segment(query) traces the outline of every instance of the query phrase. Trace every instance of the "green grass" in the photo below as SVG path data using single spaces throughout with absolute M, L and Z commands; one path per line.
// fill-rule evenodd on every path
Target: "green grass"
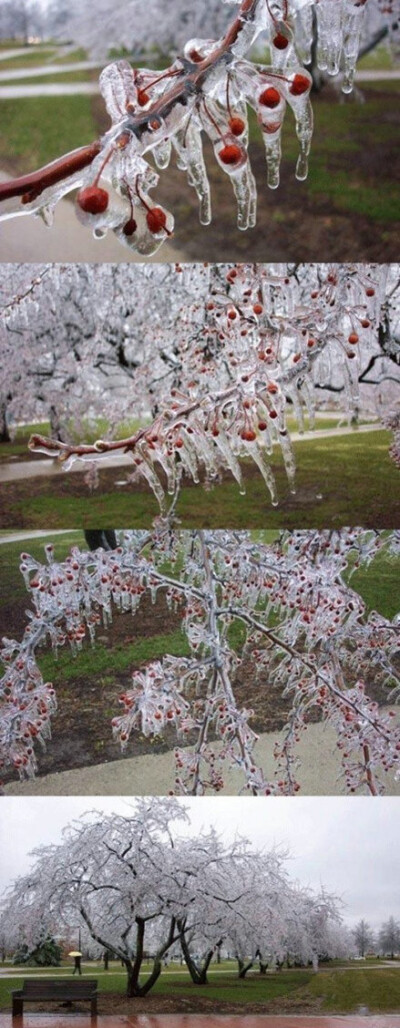
M 82 531 L 67 531 L 62 535 L 53 535 L 50 530 L 48 536 L 16 542 L 2 543 L 0 547 L 0 579 L 1 583 L 0 598 L 0 607 L 8 607 L 10 603 L 19 600 L 27 600 L 28 596 L 24 581 L 19 569 L 21 552 L 27 551 L 34 558 L 39 561 L 45 562 L 45 545 L 51 542 L 54 546 L 54 555 L 56 560 L 62 561 L 69 553 L 72 545 L 77 545 L 81 548 L 88 549 Z M 3 537 L 7 534 L 1 533 Z
M 200 486 L 184 486 L 176 509 L 183 527 L 242 528 L 298 528 L 339 527 L 343 525 L 359 525 L 379 528 L 398 527 L 399 474 L 388 453 L 390 434 L 381 430 L 368 433 L 353 432 L 336 438 L 306 439 L 293 443 L 297 462 L 296 495 L 290 493 L 281 455 L 274 450 L 273 466 L 277 481 L 279 505 L 272 508 L 263 478 L 251 465 L 247 478 L 247 493 L 242 497 L 235 481 L 228 479 L 208 492 Z M 149 527 L 158 512 L 158 505 L 150 490 L 136 491 L 102 486 L 91 494 L 82 483 L 82 495 L 72 495 L 67 475 L 49 481 L 43 478 L 3 485 L 2 490 L 7 519 L 2 526 L 41 527 L 49 523 L 54 527 L 107 527 L 114 525 L 129 527 Z M 123 480 L 128 467 L 118 469 L 118 478 Z M 77 472 L 72 478 L 78 480 Z
M 309 192 L 314 196 L 319 196 L 322 192 L 337 209 L 364 216 L 376 222 L 390 222 L 393 218 L 393 213 L 396 209 L 400 209 L 400 186 L 395 182 L 385 182 L 385 189 L 379 190 L 375 183 L 369 185 L 363 182 L 357 170 L 357 162 L 353 165 L 354 171 L 347 169 L 336 169 L 333 176 L 331 169 L 326 167 L 325 157 L 315 153 L 307 183 Z
M 66 54 L 54 58 L 54 64 L 61 64 L 84 61 L 88 59 L 88 52 L 82 47 L 78 47 L 74 50 L 70 51 Z
M 233 966 L 233 972 L 228 976 L 209 974 L 209 984 L 203 987 L 206 998 L 223 1002 L 248 1003 L 264 1003 L 279 996 L 283 997 L 306 985 L 312 978 L 312 973 L 306 970 L 287 971 L 279 974 L 272 974 L 265 977 L 256 977 L 241 981 L 236 976 L 236 970 Z M 193 985 L 188 975 L 177 974 L 165 968 L 151 993 L 158 995 L 185 997 L 192 999 L 199 994 L 199 987 Z M 99 993 L 112 992 L 125 993 L 126 977 L 123 971 L 116 973 L 111 971 L 105 975 L 99 974 Z M 9 1008 L 11 991 L 22 987 L 23 973 L 20 978 L 0 979 L 0 1008 Z M 98 968 L 86 968 L 84 972 L 92 977 L 98 973 Z M 47 974 L 57 976 L 63 971 L 59 969 L 47 969 Z M 37 974 L 36 969 L 28 968 L 26 974 Z M 70 966 L 67 973 L 71 974 Z
M 400 209 L 400 186 L 391 172 L 392 162 L 390 155 L 394 157 L 393 140 L 394 124 L 398 124 L 398 104 L 399 82 L 380 82 L 361 83 L 365 97 L 365 104 L 352 99 L 342 102 L 323 93 L 313 98 L 314 120 L 314 131 L 309 164 L 309 176 L 300 186 L 309 200 L 327 202 L 335 210 L 363 216 L 375 223 L 393 222 L 394 210 Z M 298 146 L 291 113 L 288 109 L 282 132 L 282 150 L 284 162 L 296 163 L 298 152 Z M 250 112 L 250 140 L 259 143 L 260 133 L 255 115 Z M 278 223 L 286 218 L 277 191 L 277 204 L 271 216 Z M 379 152 L 386 154 L 386 160 L 380 162 L 376 159 Z M 385 101 L 376 93 L 384 90 Z
M 358 968 L 351 970 L 323 970 L 314 974 L 310 969 L 286 970 L 282 972 L 261 977 L 256 974 L 243 981 L 237 979 L 235 965 L 231 964 L 231 973 L 215 973 L 218 968 L 211 969 L 207 986 L 199 987 L 192 984 L 187 973 L 176 973 L 176 966 L 164 969 L 152 993 L 159 996 L 185 998 L 196 1003 L 196 997 L 203 996 L 218 1003 L 250 1005 L 260 1003 L 260 1008 L 271 1000 L 281 998 L 284 1009 L 286 996 L 306 1010 L 308 1001 L 313 1011 L 317 1000 L 322 1013 L 356 1013 L 360 1005 L 368 1006 L 370 1013 L 385 1013 L 398 1011 L 400 1004 L 400 974 L 398 968 Z M 124 994 L 126 978 L 123 970 L 116 971 L 113 966 L 107 974 L 98 966 L 84 965 L 84 975 L 98 977 L 101 1010 L 101 994 L 108 993 Z M 24 971 L 19 977 L 11 978 L 2 977 L 0 981 L 0 1009 L 10 1009 L 11 991 L 22 987 Z M 71 965 L 67 968 L 45 969 L 26 969 L 26 974 L 43 975 L 47 977 L 71 974 Z M 277 1014 L 279 1005 L 274 1008 Z
M 357 68 L 361 70 L 369 69 L 376 70 L 391 70 L 394 66 L 393 56 L 388 48 L 385 44 L 381 44 L 369 53 L 362 57 L 360 59 L 357 63 Z
M 50 653 L 42 656 L 38 653 L 38 663 L 43 674 L 47 680 L 56 680 L 71 681 L 86 675 L 100 675 L 106 672 L 112 681 L 114 675 L 152 660 L 164 657 L 166 653 L 177 656 L 190 656 L 190 649 L 185 636 L 179 631 L 139 639 L 131 644 L 123 643 L 110 649 L 97 642 L 93 648 L 87 646 L 80 651 L 76 657 L 72 659 L 69 648 L 62 651 L 57 660 Z
M 393 619 L 399 611 L 399 600 L 398 587 L 400 567 L 400 558 L 392 558 L 384 553 L 379 553 L 369 568 L 363 567 L 345 575 L 352 589 L 359 593 L 363 599 L 369 612 L 376 610 L 385 617 Z
M 30 171 L 58 157 L 64 152 L 86 144 L 98 136 L 98 128 L 92 113 L 91 97 L 83 95 L 61 97 L 30 97 L 23 100 L 1 100 L 2 137 L 0 147 L 0 161 L 8 161 L 12 154 L 13 164 L 17 171 Z
M 53 48 L 43 48 L 36 47 L 32 49 L 27 48 L 27 50 L 25 54 L 5 59 L 0 62 L 0 71 L 21 68 L 39 67 L 45 62 L 49 61 L 56 55 L 57 51 Z M 20 49 L 17 45 L 15 48 Z
M 400 974 L 398 968 L 389 968 L 373 969 L 364 967 L 356 971 L 326 972 L 314 977 L 308 986 L 311 995 L 322 999 L 322 1007 L 323 1011 L 350 1013 L 357 1010 L 358 1005 L 367 1006 L 372 1012 L 392 1012 L 400 1007 Z

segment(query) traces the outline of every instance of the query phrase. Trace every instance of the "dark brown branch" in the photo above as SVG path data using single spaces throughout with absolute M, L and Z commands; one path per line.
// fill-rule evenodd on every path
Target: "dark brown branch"
M 47 188 L 67 178 L 91 164 L 101 150 L 101 141 L 97 140 L 88 145 L 73 151 L 47 165 L 35 172 L 26 175 L 0 184 L 0 202 L 20 195 L 24 204 L 30 203 L 35 199 Z

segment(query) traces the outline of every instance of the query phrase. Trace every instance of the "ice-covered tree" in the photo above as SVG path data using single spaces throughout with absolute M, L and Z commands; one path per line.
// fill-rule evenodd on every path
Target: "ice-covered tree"
M 373 948 L 375 944 L 375 937 L 370 925 L 362 918 L 358 923 L 353 931 L 354 939 L 357 950 L 361 957 L 365 957 L 365 956 L 369 949 Z
M 313 78 L 305 66 L 311 62 L 316 18 L 318 37 L 316 60 L 320 69 L 336 75 L 343 64 L 343 90 L 350 93 L 364 24 L 365 9 L 373 0 L 280 0 L 241 0 L 233 17 L 218 39 L 210 38 L 211 26 L 203 25 L 205 5 L 195 4 L 194 32 L 206 32 L 205 38 L 193 37 L 186 42 L 182 52 L 166 70 L 133 69 L 125 58 L 108 65 L 101 73 L 100 87 L 112 125 L 104 136 L 33 173 L 0 185 L 0 200 L 11 200 L 5 216 L 39 211 L 49 224 L 58 199 L 78 187 L 76 210 L 79 219 L 99 236 L 111 229 L 123 245 L 144 256 L 152 254 L 173 234 L 174 216 L 149 196 L 160 180 L 158 174 L 146 158 L 153 157 L 157 169 L 164 170 L 174 156 L 198 195 L 201 223 L 207 225 L 211 219 L 211 195 L 202 145 L 203 133 L 209 138 L 218 165 L 230 178 L 238 207 L 238 229 L 245 230 L 254 226 L 256 219 L 256 185 L 248 157 L 248 109 L 254 111 L 265 147 L 269 187 L 275 189 L 279 183 L 282 123 L 288 107 L 294 116 L 300 151 L 295 174 L 300 181 L 306 179 L 313 124 L 312 110 L 309 96 Z M 251 60 L 247 55 L 262 34 L 267 48 L 266 64 Z M 138 21 L 142 15 L 134 3 L 125 8 Z M 151 26 L 165 24 L 165 4 L 160 17 Z M 383 4 L 382 17 L 396 23 Z M 90 34 L 101 19 L 90 19 Z M 108 44 L 116 38 L 103 29 Z M 173 19 L 180 8 L 170 4 Z M 151 15 L 147 10 L 143 16 L 144 23 Z M 112 16 L 118 21 L 119 6 Z
M 381 927 L 378 935 L 379 947 L 380 951 L 384 954 L 389 954 L 392 959 L 400 952 L 400 924 L 392 915 Z
M 271 463 L 274 445 L 282 452 L 291 489 L 295 490 L 295 464 L 290 438 L 293 415 L 301 433 L 307 421 L 312 426 L 316 409 L 327 403 L 355 421 L 361 412 L 380 417 L 394 430 L 393 457 L 399 461 L 398 443 L 400 276 L 397 265 L 239 265 L 96 266 L 38 267 L 33 278 L 28 266 L 22 266 L 20 291 L 16 290 L 14 271 L 3 279 L 1 333 L 3 407 L 18 421 L 37 415 L 39 395 L 42 410 L 51 412 L 59 440 L 33 436 L 31 449 L 59 457 L 65 469 L 78 459 L 101 466 L 101 456 L 118 450 L 133 455 L 132 482 L 144 478 L 153 490 L 164 514 L 176 500 L 183 476 L 212 485 L 223 471 L 232 474 L 244 491 L 240 458 L 252 459 L 262 474 L 274 504 L 278 499 Z M 91 414 L 104 416 L 111 427 L 106 437 L 93 443 L 72 442 L 68 430 Z M 140 417 L 151 422 L 116 440 L 111 429 L 119 420 Z
M 46 19 L 42 4 L 35 0 L 1 0 L 0 5 L 0 39 L 16 39 L 26 44 L 34 37 L 40 36 L 45 26 Z
M 292 883 L 284 865 L 284 856 L 275 851 L 260 854 L 252 849 L 246 838 L 224 843 L 215 830 L 179 835 L 180 824 L 188 819 L 183 808 L 173 799 L 147 798 L 136 802 L 131 814 L 125 816 L 95 812 L 82 818 L 65 829 L 62 843 L 36 849 L 30 874 L 16 880 L 2 903 L 5 918 L 13 910 L 30 939 L 38 936 L 37 911 L 46 909 L 56 923 L 65 930 L 80 924 L 95 946 L 101 946 L 123 962 L 127 973 L 127 993 L 129 997 L 147 995 L 162 973 L 162 959 L 179 943 L 193 979 L 198 985 L 205 984 L 207 968 L 218 945 L 262 930 L 273 957 L 281 949 L 280 938 L 291 932 L 290 923 L 300 911 L 298 900 L 301 892 L 303 926 L 302 959 L 319 950 L 330 918 L 335 922 L 340 919 L 337 902 L 314 894 L 312 890 Z M 144 949 L 153 953 L 150 973 L 143 968 Z M 270 927 L 262 928 L 257 903 L 262 905 Z
M 125 749 L 134 730 L 156 737 L 169 725 L 177 734 L 175 791 L 194 794 L 223 788 L 225 768 L 231 765 L 242 770 L 244 785 L 254 794 L 293 794 L 298 791 L 296 747 L 312 711 L 335 729 L 343 768 L 343 785 L 350 791 L 378 793 L 382 774 L 399 769 L 400 733 L 393 709 L 382 713 L 369 697 L 366 682 L 370 674 L 393 699 L 400 686 L 397 661 L 397 623 L 374 611 L 367 615 L 365 604 L 348 582 L 349 567 L 367 566 L 378 552 L 399 553 L 399 534 L 354 530 L 282 533 L 273 544 L 254 540 L 246 532 L 173 532 L 161 522 L 153 533 L 134 532 L 118 550 L 89 552 L 74 548 L 63 564 L 55 561 L 52 545 L 46 547 L 47 563 L 43 564 L 23 553 L 21 569 L 33 604 L 22 640 L 3 638 L 0 725 L 3 764 L 12 766 L 23 776 L 35 773 L 37 744 L 49 738 L 51 718 L 57 706 L 54 684 L 44 681 L 36 660 L 39 647 L 47 641 L 55 650 L 68 643 L 74 654 L 88 634 L 94 643 L 98 624 L 109 622 L 115 609 L 134 614 L 145 594 L 155 599 L 161 591 L 179 618 L 190 656 L 165 656 L 132 673 L 132 685 L 119 697 L 123 712 L 112 719 L 113 734 Z M 252 691 L 258 690 L 261 670 L 291 701 L 283 742 L 275 746 L 276 774 L 270 781 L 257 763 L 256 736 L 250 725 Z M 252 661 L 252 682 L 248 706 L 241 708 L 235 699 L 235 674 L 244 656 Z

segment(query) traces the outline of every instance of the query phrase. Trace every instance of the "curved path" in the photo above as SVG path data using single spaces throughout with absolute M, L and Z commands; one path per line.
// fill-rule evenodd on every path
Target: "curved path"
M 30 68 L 19 68 L 9 69 L 5 71 L 0 69 L 0 81 L 4 81 L 8 82 L 20 79 L 34 78 L 43 76 L 60 75 L 72 71 L 81 71 L 92 70 L 103 67 L 106 62 L 84 60 L 86 61 L 71 62 L 60 64 L 48 64 Z

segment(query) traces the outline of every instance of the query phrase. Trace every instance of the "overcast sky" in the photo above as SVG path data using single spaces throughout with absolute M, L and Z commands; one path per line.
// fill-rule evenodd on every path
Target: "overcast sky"
M 395 797 L 374 799 L 369 797 L 249 798 L 232 797 L 198 798 L 181 800 L 190 813 L 192 831 L 214 824 L 227 841 L 236 834 L 248 837 L 257 848 L 285 847 L 290 853 L 288 868 L 292 876 L 304 884 L 318 888 L 320 884 L 343 899 L 345 919 L 351 926 L 363 917 L 375 927 L 392 915 L 400 919 L 400 889 L 398 869 L 400 849 L 400 799 Z M 134 800 L 118 798 L 48 797 L 1 797 L 0 802 L 0 889 L 7 887 L 17 875 L 26 873 L 30 866 L 29 851 L 42 844 L 58 843 L 63 827 L 89 810 L 128 814 Z

